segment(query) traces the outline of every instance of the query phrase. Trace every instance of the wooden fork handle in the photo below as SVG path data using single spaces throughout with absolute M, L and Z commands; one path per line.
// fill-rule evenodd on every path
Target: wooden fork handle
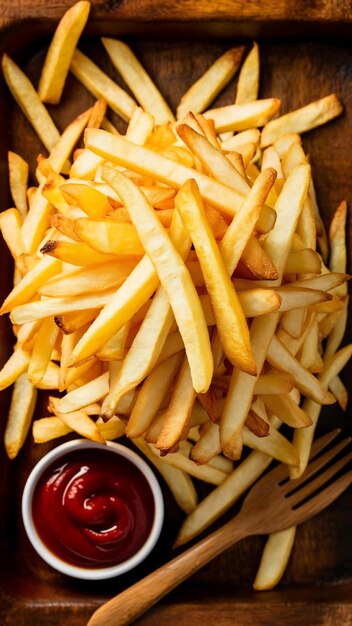
M 236 518 L 198 543 L 107 602 L 96 610 L 86 626 L 125 626 L 131 623 L 170 591 L 231 545 L 246 536 L 252 534 L 251 530 L 241 517 L 237 516 Z

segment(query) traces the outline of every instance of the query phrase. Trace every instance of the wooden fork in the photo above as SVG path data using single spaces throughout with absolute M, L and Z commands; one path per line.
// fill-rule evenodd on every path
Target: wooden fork
M 258 534 L 267 534 L 300 524 L 315 515 L 335 500 L 352 482 L 352 469 L 330 482 L 334 476 L 352 460 L 352 452 L 346 454 L 332 465 L 326 466 L 351 442 L 350 438 L 345 439 L 323 454 L 318 456 L 341 431 L 336 430 L 317 440 L 313 447 L 310 462 L 304 474 L 296 480 L 289 480 L 287 466 L 280 464 L 261 478 L 250 490 L 238 515 L 225 525 L 97 609 L 90 619 L 87 626 L 124 626 L 129 624 L 174 588 L 220 553 L 236 542 L 247 536 Z

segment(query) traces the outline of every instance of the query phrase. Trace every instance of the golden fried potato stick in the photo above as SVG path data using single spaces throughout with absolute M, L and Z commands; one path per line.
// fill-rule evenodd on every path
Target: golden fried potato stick
M 143 257 L 144 251 L 135 228 L 132 224 L 125 222 L 119 222 L 107 219 L 80 218 L 75 221 L 75 230 L 79 238 L 90 247 L 104 254 L 114 254 L 120 256 Z
M 192 409 L 196 398 L 196 394 L 193 387 L 190 369 L 187 357 L 185 356 L 179 372 L 169 405 L 164 417 L 161 432 L 156 443 L 156 448 L 160 450 L 165 454 L 177 444 L 188 431 L 191 417 Z
M 255 375 L 256 369 L 251 352 L 250 346 L 248 326 L 238 298 L 206 218 L 202 201 L 196 183 L 190 179 L 181 188 L 175 199 L 175 204 L 190 235 L 198 257 L 214 313 L 217 328 L 225 354 L 230 361 L 242 370 Z
M 173 114 L 160 92 L 132 51 L 126 44 L 119 40 L 102 37 L 102 42 L 114 66 L 121 75 L 133 94 L 144 110 L 151 114 L 155 118 L 155 123 L 159 125 L 175 119 Z
M 77 44 L 88 18 L 91 3 L 85 0 L 81 0 L 68 9 L 60 20 L 50 44 L 42 70 L 39 82 L 38 91 L 39 98 L 44 102 L 57 105 L 60 101 L 73 54 Z
M 200 113 L 206 109 L 232 78 L 238 69 L 242 60 L 245 48 L 243 46 L 229 50 L 215 61 L 208 69 L 188 90 L 182 97 L 177 109 L 177 119 L 182 120 L 189 111 L 196 113 Z
M 322 385 L 319 380 L 304 368 L 301 364 L 287 349 L 275 335 L 270 344 L 266 357 L 269 363 L 276 369 L 280 371 L 284 371 L 292 375 L 295 381 L 295 386 L 306 396 L 312 399 L 319 404 L 331 404 L 335 402 L 334 398 Z
M 34 199 L 22 228 L 24 243 L 26 252 L 35 252 L 43 238 L 49 222 L 49 217 L 53 210 L 52 206 L 45 197 L 41 193 L 45 185 L 46 179 L 39 186 L 35 195 Z M 74 146 L 78 140 L 86 124 L 89 117 L 89 110 L 77 117 L 68 125 L 49 155 L 47 163 L 53 171 L 59 173 L 70 155 Z
M 142 452 L 162 476 L 172 493 L 178 506 L 187 514 L 191 513 L 197 506 L 198 498 L 194 485 L 190 476 L 185 472 L 165 463 L 162 458 L 158 458 L 150 449 L 149 447 L 141 437 L 133 440 L 134 445 Z
M 63 272 L 52 278 L 39 287 L 38 292 L 42 295 L 53 297 L 67 297 L 97 291 L 103 291 L 109 288 L 120 286 L 136 265 L 136 261 L 122 260 L 113 262 L 100 264 Z
M 213 365 L 208 332 L 199 299 L 190 275 L 179 254 L 176 250 L 166 232 L 160 224 L 152 208 L 140 190 L 126 177 L 109 168 L 104 168 L 104 178 L 117 192 L 121 196 L 125 206 L 129 212 L 142 244 L 153 263 L 158 274 L 160 281 L 168 296 L 180 333 L 184 340 L 186 352 L 190 366 L 193 384 L 196 392 L 203 392 L 207 390 L 210 384 L 213 371 Z
M 70 70 L 73 74 L 96 98 L 103 97 L 114 112 L 118 114 L 124 121 L 129 121 L 137 105 L 132 98 L 85 55 L 76 48 L 71 61 Z
M 304 133 L 333 119 L 341 114 L 343 110 L 342 104 L 335 94 L 327 96 L 289 113 L 267 123 L 262 132 L 261 139 L 261 147 L 263 148 L 273 143 L 283 135 L 287 133 Z
M 76 432 L 80 435 L 86 438 L 99 443 L 105 443 L 105 440 L 97 424 L 86 414 L 82 411 L 74 411 L 69 413 L 63 414 L 56 414 L 62 421 L 62 422 L 72 430 Z
M 195 463 L 185 456 L 180 452 L 174 452 L 163 457 L 163 462 L 186 472 L 191 476 L 213 485 L 219 485 L 226 479 L 227 475 L 226 473 L 210 465 L 204 465 L 200 466 Z M 149 444 L 150 448 L 155 455 L 159 456 L 159 451 L 153 444 Z
M 178 124 L 176 131 L 179 136 L 200 161 L 206 173 L 216 179 L 234 189 L 238 192 L 246 196 L 249 190 L 249 185 L 228 160 L 219 147 L 215 147 L 209 142 L 207 138 L 202 135 L 186 124 Z
M 131 438 L 140 437 L 149 428 L 159 409 L 175 378 L 176 374 L 180 367 L 182 359 L 182 353 L 178 352 L 162 362 L 157 366 L 153 370 L 145 380 L 139 391 L 127 425 L 126 432 L 127 436 Z
M 258 570 L 252 587 L 257 591 L 273 589 L 278 583 L 282 577 L 287 566 L 295 538 L 296 531 L 296 527 L 292 527 L 281 531 L 275 532 L 270 535 L 265 545 Z
M 259 55 L 259 49 L 258 45 L 255 41 L 252 48 L 248 54 L 241 68 L 238 79 L 235 104 L 247 104 L 245 103 L 256 101 L 258 97 L 259 87 L 260 62 Z
M 57 259 L 44 257 L 30 270 L 23 277 L 20 282 L 10 293 L 5 300 L 0 310 L 0 315 L 10 311 L 15 307 L 22 304 L 28 303 L 35 295 L 40 286 L 53 276 L 59 273 L 61 269 L 61 262 Z
M 19 155 L 9 150 L 8 155 L 9 179 L 11 195 L 16 207 L 24 220 L 28 212 L 27 192 L 28 184 L 29 167 L 27 162 Z
M 107 107 L 107 103 L 104 97 L 99 97 L 93 106 L 91 110 L 90 116 L 87 125 L 88 128 L 100 128 L 104 120 Z
M 335 211 L 330 225 L 329 232 L 330 253 L 329 264 L 331 271 L 336 272 L 346 272 L 347 262 L 346 231 L 347 209 L 347 205 L 346 201 L 342 201 Z M 347 284 L 345 282 L 332 292 L 340 297 L 347 295 Z
M 36 402 L 37 395 L 37 391 L 29 381 L 26 373 L 22 373 L 17 379 L 14 384 L 9 412 L 5 431 L 4 440 L 5 447 L 7 454 L 10 459 L 14 459 L 23 445 L 31 424 Z
M 59 333 L 59 329 L 52 317 L 44 319 L 41 326 L 37 332 L 36 335 L 28 368 L 28 379 L 33 385 L 37 386 L 43 378 L 50 362 L 52 350 L 53 350 Z
M 276 114 L 280 107 L 281 101 L 276 98 L 268 98 L 244 104 L 235 104 L 209 110 L 204 113 L 205 119 L 212 119 L 215 124 L 215 128 L 218 133 L 222 133 L 228 131 L 240 131 L 263 126 Z
M 300 430 L 295 430 L 293 438 L 293 443 L 297 450 L 299 458 L 299 467 L 290 469 L 290 476 L 294 479 L 302 475 L 306 468 L 308 461 L 313 440 L 315 430 L 322 406 L 309 398 L 303 402 L 303 408 L 310 416 L 312 423 L 308 428 Z M 326 361 L 324 371 L 319 377 L 321 385 L 327 388 L 331 380 L 337 376 L 344 367 L 351 357 L 352 353 L 352 344 L 349 344 L 337 352 Z
M 3 74 L 6 82 L 15 100 L 33 127 L 41 141 L 49 152 L 53 149 L 60 139 L 60 134 L 55 125 L 47 110 L 39 98 L 31 82 L 22 71 L 7 54 L 3 54 L 2 61 Z
M 30 358 L 30 353 L 23 350 L 21 346 L 17 346 L 14 351 L 9 358 L 5 363 L 0 371 L 0 390 L 4 389 L 12 384 L 27 370 Z
M 232 275 L 243 253 L 246 246 L 250 240 L 253 230 L 266 199 L 274 183 L 276 176 L 274 170 L 269 169 L 262 172 L 258 177 L 249 192 L 241 208 L 232 221 L 220 244 L 219 249 L 229 275 Z M 253 254 L 251 249 L 250 254 Z
M 106 254 L 97 251 L 92 248 L 83 242 L 54 240 L 49 239 L 40 250 L 43 254 L 57 259 L 67 263 L 81 267 L 84 266 L 93 266 L 111 262 L 115 262 L 119 259 L 116 255 Z M 122 261 L 125 262 L 126 258 Z

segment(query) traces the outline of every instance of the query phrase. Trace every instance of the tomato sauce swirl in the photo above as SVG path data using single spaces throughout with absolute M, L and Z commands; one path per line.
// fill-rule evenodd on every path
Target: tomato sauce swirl
M 33 497 L 33 520 L 37 531 L 44 544 L 57 556 L 68 563 L 83 567 L 105 567 L 123 562 L 132 556 L 142 547 L 149 535 L 153 524 L 155 509 L 152 491 L 146 479 L 140 470 L 127 459 L 104 448 L 69 452 L 47 468 L 37 485 Z

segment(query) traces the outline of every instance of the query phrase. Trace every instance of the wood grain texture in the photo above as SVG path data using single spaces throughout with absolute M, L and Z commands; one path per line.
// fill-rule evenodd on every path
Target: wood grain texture
M 303 143 L 311 158 L 319 202 L 327 224 L 341 198 L 352 199 L 352 180 L 350 175 L 352 119 L 352 48 L 339 40 L 330 42 L 338 32 L 336 25 L 341 21 L 349 28 L 352 17 L 352 1 L 318 2 L 298 1 L 284 2 L 194 1 L 113 0 L 109 3 L 95 2 L 87 38 L 82 43 L 81 48 L 122 85 L 95 34 L 127 36 L 132 47 L 174 109 L 184 92 L 225 49 L 238 43 L 237 32 L 250 44 L 248 37 L 261 32 L 261 97 L 276 96 L 281 97 L 283 113 L 335 91 L 344 103 L 345 113 L 337 120 L 304 136 Z M 352 565 L 351 498 L 346 493 L 335 505 L 298 529 L 295 547 L 281 587 L 275 592 L 254 594 L 250 591 L 265 538 L 255 537 L 244 540 L 218 557 L 159 605 L 138 621 L 136 626 L 154 626 L 163 623 L 200 626 L 227 625 L 260 626 L 285 623 L 289 626 L 348 626 L 352 621 Z M 106 599 L 122 590 L 163 563 L 171 554 L 171 546 L 183 518 L 163 484 L 168 522 L 157 548 L 145 563 L 127 576 L 103 583 L 86 583 L 71 580 L 54 572 L 37 557 L 26 539 L 20 520 L 19 506 L 24 483 L 31 468 L 51 445 L 34 446 L 29 439 L 18 460 L 11 464 L 6 460 L 0 431 L 0 479 L 1 483 L 0 532 L 0 623 L 6 626 L 83 626 L 94 609 Z M 48 36 L 63 11 L 72 1 L 7 2 L 0 0 L 1 25 L 7 25 L 1 45 L 11 53 L 37 85 L 45 54 L 44 47 Z M 0 152 L 1 210 L 9 206 L 7 175 L 7 148 L 13 149 L 29 160 L 33 178 L 36 154 L 45 150 L 0 81 Z M 63 105 L 49 109 L 60 131 L 76 115 L 92 103 L 90 95 L 70 76 L 65 90 Z M 323 412 L 320 433 L 338 426 L 352 433 L 352 420 L 332 406 Z M 314 20 L 316 33 L 327 33 L 328 39 L 315 43 L 310 39 L 297 39 L 292 24 L 301 25 L 301 20 Z M 0 241 L 1 273 L 0 296 L 4 297 L 11 285 L 10 256 Z M 4 362 L 13 342 L 8 321 L 2 318 L 0 325 L 0 360 Z M 292 42 L 272 43 L 273 21 L 277 19 L 280 33 L 286 22 Z M 222 106 L 233 101 L 235 80 L 216 101 Z M 10 394 L 4 391 L 0 396 L 0 411 L 6 416 Z M 45 414 L 46 397 L 42 393 L 37 409 L 38 418 Z M 147 19 L 154 27 L 154 37 L 141 35 Z M 168 20 L 180 21 L 179 37 Z M 351 368 L 341 376 L 347 385 L 352 375 Z M 111 114 L 111 118 L 122 131 L 126 125 Z M 190 31 L 184 21 L 194 21 Z M 231 41 L 224 42 L 225 21 L 227 25 L 226 37 Z M 203 496 L 208 488 L 198 485 Z
M 352 22 L 352 0 L 320 0 L 319 2 L 303 0 L 260 0 L 220 0 L 213 2 L 205 0 L 136 0 L 92 0 L 93 15 L 97 19 L 113 14 L 114 19 L 131 20 L 165 21 L 176 20 L 182 21 L 213 20 L 219 20 L 223 19 L 232 20 L 245 19 L 262 21 L 269 20 L 317 21 L 324 22 L 339 21 Z M 19 19 L 41 17 L 46 19 L 61 16 L 64 10 L 73 3 L 66 0 L 53 0 L 49 3 L 45 0 L 14 2 L 5 0 L 1 0 L 0 5 L 1 24 L 5 25 L 11 21 Z

